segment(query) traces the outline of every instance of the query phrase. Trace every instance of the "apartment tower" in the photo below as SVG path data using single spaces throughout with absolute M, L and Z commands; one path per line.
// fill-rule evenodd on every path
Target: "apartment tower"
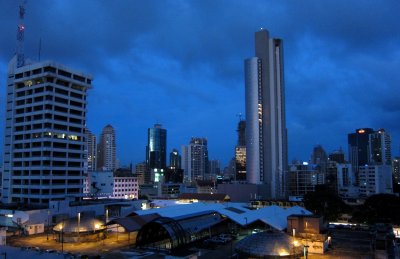
M 114 128 L 110 125 L 109 124 L 104 127 L 100 136 L 99 144 L 98 145 L 98 149 L 97 166 L 98 170 L 110 171 L 114 171 L 117 167 L 116 152 L 116 136 Z
M 250 58 L 245 60 L 245 92 L 246 114 L 246 175 L 248 183 L 257 184 L 265 184 L 267 189 L 267 198 L 274 199 L 286 197 L 286 181 L 285 177 L 287 169 L 287 134 L 285 118 L 285 105 L 283 65 L 283 47 L 282 40 L 270 38 L 268 30 L 263 29 L 255 33 L 255 57 Z
M 96 137 L 90 130 L 86 128 L 85 130 L 86 142 L 86 148 L 87 152 L 86 156 L 87 162 L 87 171 L 96 171 L 97 161 L 97 146 Z
M 184 177 L 185 181 L 191 182 L 197 180 L 202 180 L 206 179 L 209 175 L 208 164 L 208 155 L 207 140 L 206 138 L 192 137 L 188 146 L 182 146 L 182 164 L 184 171 Z
M 68 196 L 82 197 L 85 161 L 85 133 L 87 94 L 87 90 L 91 88 L 92 77 L 83 73 L 49 61 L 27 64 L 17 67 L 16 56 L 10 62 L 8 71 L 5 125 L 3 176 L 2 174 L 3 190 L 1 201 L 5 203 L 20 203 L 42 205 L 48 205 L 50 200 L 60 200 Z

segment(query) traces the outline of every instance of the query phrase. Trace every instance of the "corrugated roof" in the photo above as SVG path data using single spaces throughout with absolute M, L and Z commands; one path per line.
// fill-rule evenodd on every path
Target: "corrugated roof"
M 160 217 L 160 215 L 156 213 L 151 213 L 153 214 L 149 214 L 140 216 L 127 217 L 123 218 L 119 218 L 112 220 L 105 225 L 108 225 L 117 224 L 123 227 L 124 227 L 127 232 L 131 232 L 139 230 L 145 224 L 155 219 Z
M 178 197 L 178 199 L 196 199 L 202 201 L 225 201 L 230 200 L 230 198 L 229 196 L 225 194 L 221 194 L 217 193 L 218 194 L 202 193 L 181 193 Z
M 281 230 L 285 229 L 287 226 L 287 216 L 294 214 L 302 214 L 309 215 L 313 214 L 300 206 L 296 206 L 285 209 L 275 205 L 273 206 L 269 206 L 256 210 L 251 210 L 245 207 L 245 205 L 241 203 L 233 203 L 229 202 L 225 203 L 202 203 L 198 203 L 175 205 L 162 208 L 152 209 L 148 210 L 134 211 L 139 215 L 144 215 L 154 213 L 156 213 L 164 217 L 174 218 L 188 216 L 191 214 L 207 211 L 214 211 L 229 218 L 239 224 L 243 226 L 247 225 L 259 220 L 267 224 L 276 229 Z M 243 211 L 243 213 L 237 213 L 235 210 Z

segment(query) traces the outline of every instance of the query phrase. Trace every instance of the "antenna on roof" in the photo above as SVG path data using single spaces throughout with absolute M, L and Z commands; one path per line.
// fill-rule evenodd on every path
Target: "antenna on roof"
M 24 66 L 25 62 L 24 53 L 24 33 L 25 27 L 24 23 L 25 7 L 27 1 L 25 0 L 22 5 L 19 6 L 19 22 L 17 30 L 17 66 L 18 68 Z

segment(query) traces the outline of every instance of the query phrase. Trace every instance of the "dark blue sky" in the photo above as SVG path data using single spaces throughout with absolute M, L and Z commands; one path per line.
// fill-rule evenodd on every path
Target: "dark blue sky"
M 254 32 L 266 27 L 273 36 L 284 40 L 287 124 L 289 139 L 289 158 L 308 160 L 314 145 L 320 144 L 329 152 L 341 147 L 347 152 L 347 134 L 361 127 L 384 128 L 392 135 L 394 155 L 399 155 L 400 117 L 400 2 L 396 0 L 374 1 L 222 1 L 216 0 L 176 1 L 70 0 L 66 1 L 46 0 L 28 1 L 26 12 L 25 52 L 27 57 L 37 60 L 40 37 L 42 42 L 41 60 L 52 60 L 93 75 L 93 89 L 89 91 L 87 127 L 98 135 L 106 124 L 113 124 L 117 133 L 117 155 L 123 164 L 144 161 L 148 127 L 160 122 L 168 131 L 168 152 L 189 142 L 192 136 L 207 137 L 209 142 L 209 158 L 221 160 L 223 167 L 233 155 L 238 118 L 235 114 L 244 113 L 244 93 L 243 60 L 254 55 Z M 0 0 L 0 106 L 0 117 L 4 118 L 4 108 L 7 64 L 15 51 L 18 14 L 18 1 Z M 0 135 L 5 130 L 1 126 Z

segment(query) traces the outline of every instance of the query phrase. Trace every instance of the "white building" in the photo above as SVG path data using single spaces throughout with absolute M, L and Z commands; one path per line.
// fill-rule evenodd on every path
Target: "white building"
M 59 64 L 49 61 L 28 64 L 18 68 L 15 66 L 16 58 L 14 57 L 9 63 L 7 84 L 6 117 L 4 137 L 3 190 L 1 201 L 5 203 L 16 202 L 47 205 L 49 201 L 63 199 L 67 196 L 82 196 L 85 154 L 84 128 L 86 121 L 87 91 L 91 86 L 92 77 Z
M 95 171 L 93 172 L 88 172 L 87 181 L 87 188 L 85 188 L 85 194 L 86 194 L 90 197 L 101 198 L 101 197 L 105 198 L 105 197 L 109 198 L 113 195 L 114 181 L 113 172 L 111 171 Z
M 86 182 L 85 194 L 89 197 L 104 198 L 136 199 L 137 199 L 139 194 L 139 190 L 138 177 L 132 174 L 120 173 L 114 173 L 110 171 L 98 171 L 94 172 L 88 172 L 88 176 Z
M 208 165 L 208 155 L 207 140 L 206 138 L 192 137 L 190 142 L 188 146 L 182 146 L 182 167 L 184 170 L 184 181 L 191 182 L 195 180 L 201 180 L 205 179 L 209 176 Z
M 138 177 L 132 175 L 128 175 L 121 173 L 120 174 L 116 173 L 115 175 L 114 173 L 114 185 L 112 198 L 136 199 L 138 199 L 139 193 L 139 188 Z
M 285 113 L 284 80 L 283 77 L 283 45 L 281 39 L 274 39 L 269 37 L 269 32 L 263 29 L 255 33 L 255 57 L 250 58 L 245 60 L 245 92 L 246 114 L 246 150 L 247 154 L 246 161 L 246 177 L 248 182 L 254 184 L 266 184 L 268 189 L 268 198 L 275 199 L 284 198 L 286 195 L 285 187 L 286 183 L 285 175 L 287 168 L 287 139 Z
M 359 169 L 360 194 L 360 196 L 367 197 L 375 194 L 384 193 L 393 193 L 392 176 L 392 170 L 391 166 L 385 165 L 366 165 L 364 166 L 360 166 Z

